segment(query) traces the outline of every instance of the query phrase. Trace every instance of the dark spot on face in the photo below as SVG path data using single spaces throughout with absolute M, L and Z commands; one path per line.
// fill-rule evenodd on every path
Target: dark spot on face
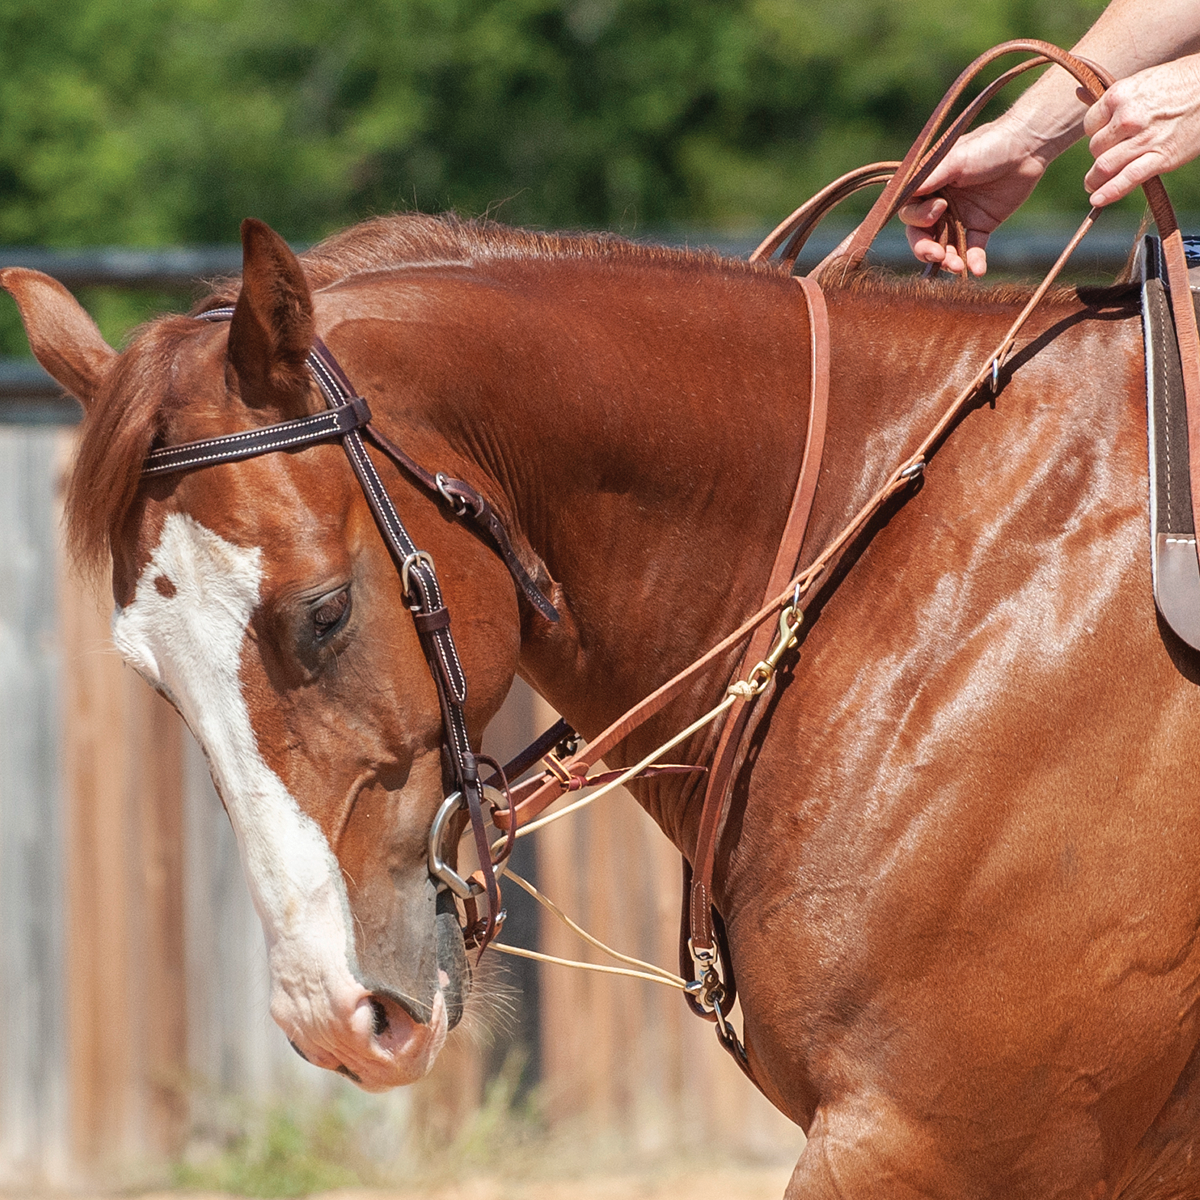
M 174 597 L 177 593 L 177 589 L 173 582 L 165 575 L 159 574 L 153 581 L 155 589 L 163 596 L 169 599 Z
M 341 1065 L 336 1068 L 336 1072 L 350 1079 L 356 1083 L 361 1084 L 361 1080 L 359 1076 L 352 1071 L 345 1065 Z

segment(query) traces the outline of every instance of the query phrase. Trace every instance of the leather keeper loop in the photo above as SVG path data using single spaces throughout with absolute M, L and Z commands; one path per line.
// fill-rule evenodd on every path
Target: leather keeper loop
M 427 613 L 413 611 L 413 620 L 418 633 L 426 634 L 450 627 L 450 613 L 448 608 L 444 606 Z

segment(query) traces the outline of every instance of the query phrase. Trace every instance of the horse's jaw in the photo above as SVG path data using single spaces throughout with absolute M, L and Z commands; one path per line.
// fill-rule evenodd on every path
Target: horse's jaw
M 461 984 L 436 961 L 433 891 L 429 880 L 429 952 L 417 957 L 429 960 L 423 1001 L 402 998 L 394 986 L 365 983 L 355 950 L 352 914 L 341 869 L 320 827 L 302 808 L 260 752 L 240 682 L 242 648 L 251 614 L 258 602 L 263 575 L 260 550 L 233 545 L 186 514 L 172 513 L 165 519 L 157 545 L 138 580 L 132 600 L 113 614 L 113 639 L 125 659 L 176 706 L 200 742 L 235 831 L 250 890 L 266 935 L 271 981 L 271 1013 L 298 1052 L 310 1062 L 346 1075 L 365 1089 L 379 1091 L 415 1081 L 429 1071 L 461 1006 Z

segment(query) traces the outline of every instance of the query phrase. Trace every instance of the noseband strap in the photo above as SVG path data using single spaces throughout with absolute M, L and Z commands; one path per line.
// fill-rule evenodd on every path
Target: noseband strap
M 431 557 L 413 543 L 364 446 L 364 433 L 407 474 L 451 505 L 456 515 L 477 521 L 492 539 L 521 590 L 547 619 L 557 621 L 558 613 L 518 561 L 503 523 L 480 493 L 463 482 L 427 472 L 369 425 L 372 417 L 367 401 L 358 394 L 324 342 L 316 337 L 306 363 L 329 408 L 324 412 L 260 428 L 150 451 L 143 468 L 143 476 L 153 477 L 305 446 L 339 438 L 385 544 L 402 579 L 407 603 L 436 687 L 442 715 L 445 750 L 457 788 L 468 811 L 488 899 L 488 915 L 482 931 L 471 931 L 482 952 L 496 931 L 500 910 L 500 894 L 483 816 L 478 764 L 470 745 L 464 710 L 468 683 L 450 629 L 450 620 Z M 233 307 L 221 307 L 198 313 L 198 319 L 213 322 L 231 320 Z

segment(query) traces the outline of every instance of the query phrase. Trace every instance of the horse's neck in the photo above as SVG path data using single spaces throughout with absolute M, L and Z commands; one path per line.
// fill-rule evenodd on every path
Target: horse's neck
M 527 645 L 523 668 L 542 694 L 591 735 L 730 632 L 762 603 L 799 472 L 809 405 L 808 326 L 798 287 L 789 294 L 771 286 L 766 305 L 750 297 L 739 309 L 693 306 L 655 327 L 643 314 L 624 330 L 607 329 L 628 369 L 604 378 L 596 396 L 559 421 L 558 447 L 546 460 L 554 501 L 535 545 L 564 591 L 569 617 L 561 639 Z M 931 426 L 940 410 L 998 340 L 1008 314 L 958 324 L 974 325 L 950 362 L 937 326 L 906 313 L 916 302 L 896 301 L 881 318 L 880 304 L 833 297 L 833 362 L 831 431 L 807 554 L 818 551 Z M 734 654 L 691 696 L 691 710 L 677 708 L 631 741 L 630 754 L 639 752 L 721 693 L 736 659 Z
M 586 734 L 593 735 L 719 639 L 758 605 L 780 536 L 803 452 L 809 395 L 807 320 L 800 290 L 787 279 L 694 266 L 679 270 L 650 269 L 637 278 L 593 278 L 583 293 L 549 284 L 544 319 L 537 290 L 525 293 L 530 329 L 539 344 L 549 323 L 557 359 L 536 380 L 517 384 L 520 403 L 502 406 L 521 433 L 523 469 L 516 502 L 526 535 L 560 588 L 565 621 L 553 633 L 526 639 L 521 669 L 543 695 Z M 625 759 L 658 737 L 664 722 L 656 722 L 613 759 Z M 704 682 L 707 690 L 723 687 L 728 668 Z M 678 706 L 663 719 L 673 722 L 682 712 Z
M 557 585 L 561 624 L 528 628 L 519 669 L 544 697 L 590 737 L 714 644 L 760 605 L 799 471 L 809 404 L 808 325 L 800 289 L 787 278 L 695 267 L 641 269 L 570 262 L 498 264 L 426 283 L 424 315 L 444 308 L 450 350 L 430 355 L 426 324 L 416 353 L 399 336 L 391 343 L 416 391 L 445 395 L 434 422 L 497 483 L 522 533 Z M 911 301 L 880 302 L 835 295 L 831 300 L 833 371 L 830 434 L 806 555 L 819 548 L 923 435 L 945 403 L 997 341 L 1008 314 L 980 315 L 954 343 Z M 612 759 L 627 762 L 678 729 L 719 696 L 737 659 L 732 655 L 686 696 L 632 737 Z M 648 790 L 650 810 L 679 844 L 687 840 L 685 808 L 694 808 L 696 787 L 672 781 Z M 434 364 L 446 358 L 473 364 L 471 387 L 442 373 L 427 385 L 413 375 L 414 359 Z
M 631 295 L 592 299 L 596 318 L 572 329 L 574 344 L 588 347 L 578 358 L 579 375 L 564 388 L 562 361 L 553 372 L 560 385 L 552 397 L 531 383 L 520 394 L 550 401 L 537 418 L 539 433 L 524 440 L 535 467 L 540 505 L 519 500 L 531 541 L 562 590 L 565 622 L 554 636 L 526 639 L 521 668 L 539 692 L 590 737 L 722 638 L 761 604 L 799 472 L 809 405 L 808 324 L 798 286 L 754 278 L 755 287 L 714 286 L 719 294 L 655 292 L 652 279 L 640 282 Z M 833 418 L 809 554 L 819 549 L 929 429 L 939 412 L 999 339 L 1009 314 L 952 323 L 969 329 L 952 361 L 929 311 L 914 318 L 915 302 L 895 301 L 882 315 L 880 303 L 834 296 L 833 301 Z M 690 694 L 629 738 L 612 760 L 632 762 L 718 700 L 738 657 L 720 662 Z M 694 777 L 674 777 L 644 789 L 642 799 L 678 845 L 687 845 L 701 787 Z M 702 756 L 715 730 L 682 748 L 681 755 Z M 575 400 L 564 412 L 563 393 Z

